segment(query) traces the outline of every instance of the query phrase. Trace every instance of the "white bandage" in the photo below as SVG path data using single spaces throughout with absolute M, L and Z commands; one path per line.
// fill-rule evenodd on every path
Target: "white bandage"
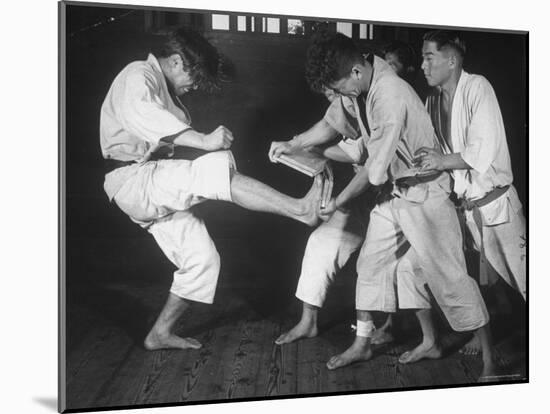
M 356 326 L 352 324 L 352 328 L 357 331 L 356 332 L 356 336 L 371 338 L 373 333 L 376 329 L 374 324 L 372 320 L 366 321 L 362 321 L 358 320 Z

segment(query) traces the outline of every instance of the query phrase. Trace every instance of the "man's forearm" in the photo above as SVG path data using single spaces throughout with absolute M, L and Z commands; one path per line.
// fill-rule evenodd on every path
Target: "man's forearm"
M 471 166 L 464 161 L 460 153 L 454 153 L 452 154 L 447 154 L 442 156 L 443 170 L 466 169 L 471 169 Z
M 355 162 L 346 152 L 342 150 L 340 146 L 336 145 L 327 147 L 323 151 L 323 156 L 331 160 L 338 162 L 347 163 L 351 164 Z
M 303 148 L 307 148 L 320 145 L 325 144 L 329 142 L 335 138 L 339 133 L 333 128 L 323 119 L 321 120 L 311 127 L 311 128 L 304 132 L 295 136 L 292 140 L 292 144 Z
M 174 145 L 189 147 L 197 149 L 204 149 L 204 138 L 205 134 L 196 131 L 192 129 L 188 129 L 176 135 L 171 137 L 163 138 L 162 141 L 175 144 Z
M 348 202 L 354 199 L 365 191 L 370 185 L 368 177 L 368 168 L 362 167 L 356 174 L 346 187 L 342 191 L 337 197 L 335 202 L 337 208 L 345 208 Z

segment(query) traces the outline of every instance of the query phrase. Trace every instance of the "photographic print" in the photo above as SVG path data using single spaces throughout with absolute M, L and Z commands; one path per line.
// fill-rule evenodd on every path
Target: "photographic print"
M 59 407 L 62 412 L 210 403 L 528 382 L 527 265 L 528 32 L 381 22 L 359 18 L 317 17 L 76 2 L 59 2 L 60 158 L 60 327 Z

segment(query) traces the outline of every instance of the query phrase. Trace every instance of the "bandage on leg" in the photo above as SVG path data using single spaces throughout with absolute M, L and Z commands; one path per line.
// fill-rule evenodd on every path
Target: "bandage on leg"
M 373 334 L 376 329 L 374 324 L 372 320 L 367 321 L 363 321 L 357 320 L 357 325 L 352 325 L 352 330 L 353 328 L 356 332 L 356 336 L 364 337 L 368 338 L 372 338 Z

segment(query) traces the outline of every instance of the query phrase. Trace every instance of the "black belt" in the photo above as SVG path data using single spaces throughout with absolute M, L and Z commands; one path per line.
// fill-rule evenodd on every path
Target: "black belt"
M 438 178 L 442 173 L 441 171 L 435 171 L 434 173 L 430 174 L 423 175 L 419 175 L 404 177 L 395 180 L 395 183 L 398 187 L 407 189 L 408 188 L 422 183 L 426 183 L 434 180 Z
M 105 174 L 107 174 L 111 172 L 116 169 L 124 167 L 131 165 L 135 163 L 135 161 L 124 161 L 113 159 L 105 159 L 104 162 Z

